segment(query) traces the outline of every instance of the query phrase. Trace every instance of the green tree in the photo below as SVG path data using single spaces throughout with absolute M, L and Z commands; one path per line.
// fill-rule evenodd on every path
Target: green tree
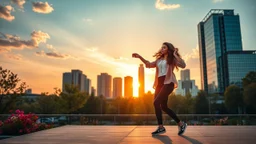
M 227 108 L 230 112 L 237 112 L 237 109 L 239 113 L 239 109 L 243 106 L 243 96 L 239 87 L 235 85 L 230 85 L 232 86 L 227 87 L 224 94 L 225 98 L 225 104 Z
M 64 102 L 59 96 L 53 95 L 47 95 L 41 94 L 43 95 L 39 97 L 36 103 L 36 104 L 35 108 L 36 106 L 37 113 L 48 114 L 55 114 L 65 112 L 65 109 L 63 109 Z
M 249 106 L 255 109 L 253 110 L 256 110 L 256 83 L 252 83 L 248 85 L 244 88 L 244 102 Z
M 198 114 L 205 114 L 209 113 L 209 103 L 207 97 L 207 93 L 203 91 L 199 91 L 197 97 L 196 95 L 194 107 L 195 107 L 195 112 Z
M 194 113 L 194 107 L 193 109 L 194 104 L 192 103 L 194 103 L 194 99 L 193 99 L 191 94 L 189 93 L 188 92 L 185 96 L 184 103 L 184 107 L 186 111 L 185 113 L 189 114 L 190 113 Z
M 71 113 L 83 107 L 86 102 L 88 98 L 88 97 L 89 96 L 84 93 L 79 91 L 78 87 L 73 85 L 67 85 L 69 84 L 65 85 L 65 92 L 61 92 L 60 95 L 61 99 L 64 100 L 64 107 L 66 108 L 66 112 Z
M 169 95 L 168 103 L 168 107 L 174 111 L 174 112 L 178 114 L 179 112 L 179 114 L 184 113 L 186 113 L 186 107 L 184 107 L 185 97 L 180 95 L 175 95 L 175 93 L 171 93 L 173 94 Z
M 243 83 L 243 86 L 244 88 L 248 85 L 252 83 L 256 83 L 256 71 L 252 71 L 248 73 L 245 77 L 245 78 L 242 79 Z
M 22 95 L 28 86 L 27 86 L 25 82 L 20 82 L 21 80 L 19 79 L 17 74 L 15 74 L 9 70 L 5 69 L 4 70 L 1 66 L 0 69 L 0 113 L 5 113 L 9 110 L 14 108 L 21 95 Z

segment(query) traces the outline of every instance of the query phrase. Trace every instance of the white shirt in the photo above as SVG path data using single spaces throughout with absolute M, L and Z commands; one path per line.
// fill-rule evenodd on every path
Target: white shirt
M 157 64 L 158 72 L 159 70 L 158 77 L 165 76 L 167 72 L 167 61 L 164 59 L 163 59 L 159 60 L 159 62 Z

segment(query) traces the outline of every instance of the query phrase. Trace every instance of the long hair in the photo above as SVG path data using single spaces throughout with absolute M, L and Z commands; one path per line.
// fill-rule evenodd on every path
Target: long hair
M 175 64 L 174 60 L 175 58 L 173 54 L 175 49 L 175 48 L 172 44 L 168 42 L 164 42 L 163 44 L 167 46 L 168 50 L 167 64 L 174 66 L 178 71 L 178 68 Z M 162 58 L 165 56 L 161 53 L 161 49 L 153 55 L 154 58 L 155 56 L 157 60 Z M 181 59 L 181 56 L 177 50 L 177 54 Z

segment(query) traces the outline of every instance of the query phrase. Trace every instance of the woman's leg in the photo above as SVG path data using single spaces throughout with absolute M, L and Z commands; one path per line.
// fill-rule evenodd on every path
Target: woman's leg
M 161 103 L 160 103 L 157 101 L 155 100 L 160 98 L 158 98 L 158 95 L 160 92 L 162 88 L 162 86 L 157 86 L 156 90 L 155 91 L 154 105 L 156 117 L 158 122 L 158 124 L 161 128 L 162 126 L 162 116 Z
M 180 122 L 180 120 L 177 116 L 175 112 L 168 108 L 167 104 L 168 100 L 169 93 L 170 94 L 171 94 L 174 88 L 174 84 L 172 82 L 171 84 L 165 85 L 163 87 L 160 94 L 161 94 L 163 98 L 162 97 L 161 105 L 161 109 L 166 113 L 172 118 L 174 119 L 177 124 L 181 123 Z

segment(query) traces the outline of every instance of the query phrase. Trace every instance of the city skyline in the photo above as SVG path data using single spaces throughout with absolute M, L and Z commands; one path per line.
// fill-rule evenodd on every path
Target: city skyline
M 182 56 L 187 64 L 187 68 L 191 70 L 192 79 L 196 79 L 196 85 L 200 85 L 197 27 L 198 23 L 210 9 L 235 9 L 235 12 L 239 14 L 240 18 L 243 50 L 255 50 L 254 43 L 256 32 L 254 25 L 255 1 L 251 0 L 242 1 L 238 0 L 208 0 L 188 1 L 183 0 L 179 1 L 173 1 L 169 0 L 161 1 L 157 0 L 127 1 L 118 2 L 114 1 L 81 1 L 77 2 L 69 1 L 63 1 L 61 2 L 54 0 L 42 3 L 37 7 L 30 2 L 19 5 L 10 2 L 10 0 L 2 0 L 0 4 L 2 11 L 0 11 L 0 30 L 1 34 L 0 41 L 0 62 L 2 67 L 7 68 L 18 74 L 22 81 L 25 81 L 35 93 L 48 92 L 53 92 L 54 87 L 61 88 L 62 73 L 71 69 L 79 69 L 85 72 L 91 79 L 92 86 L 97 87 L 97 74 L 103 72 L 109 73 L 114 77 L 124 77 L 130 74 L 133 78 L 134 91 L 137 87 L 138 77 L 137 69 L 140 62 L 136 59 L 131 58 L 132 52 L 137 52 L 150 61 L 155 60 L 152 56 L 161 46 L 162 42 L 167 41 L 172 42 L 174 46 L 178 47 Z M 145 69 L 145 92 L 151 90 L 153 93 L 154 69 Z M 181 76 L 178 71 L 174 71 L 177 77 Z M 3 15 L 3 11 L 8 12 L 8 15 Z M 198 2 L 202 6 L 198 10 Z

